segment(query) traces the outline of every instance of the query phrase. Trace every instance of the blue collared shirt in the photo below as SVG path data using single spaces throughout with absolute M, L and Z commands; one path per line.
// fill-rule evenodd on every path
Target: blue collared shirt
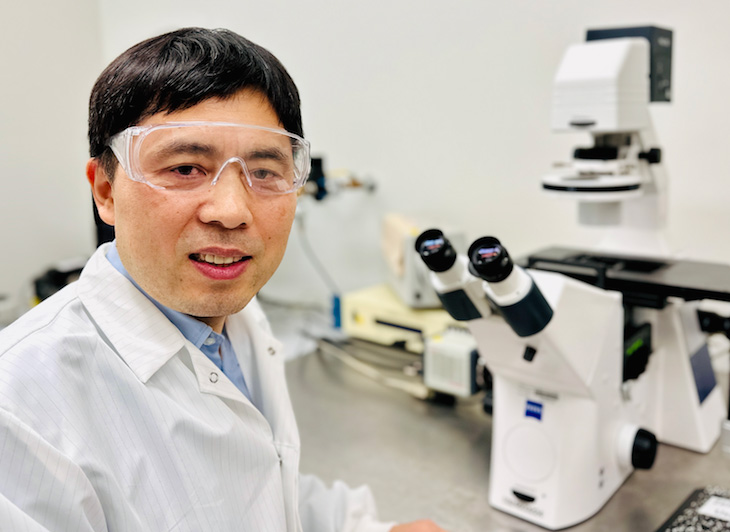
M 251 397 L 236 354 L 227 336 L 225 327 L 222 334 L 218 334 L 209 326 L 203 322 L 193 317 L 171 309 L 161 304 L 145 292 L 130 275 L 123 265 L 119 256 L 115 240 L 108 249 L 106 257 L 115 268 L 121 273 L 161 311 L 180 331 L 184 336 L 188 340 L 204 353 L 238 388 L 251 401 Z M 250 357 L 250 345 L 249 350 L 246 354 Z

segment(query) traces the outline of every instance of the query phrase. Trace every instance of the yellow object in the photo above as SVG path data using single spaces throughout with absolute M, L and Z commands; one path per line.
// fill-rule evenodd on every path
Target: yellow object
M 348 336 L 388 346 L 401 344 L 409 351 L 416 353 L 424 353 L 424 338 L 440 333 L 451 327 L 460 325 L 444 309 L 416 310 L 404 304 L 387 284 L 381 284 L 344 295 L 342 302 L 342 328 Z

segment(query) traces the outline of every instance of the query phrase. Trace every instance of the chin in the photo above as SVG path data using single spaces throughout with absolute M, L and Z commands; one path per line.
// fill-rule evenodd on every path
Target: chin
M 225 317 L 239 312 L 249 303 L 252 297 L 242 299 L 238 299 L 234 301 L 222 301 L 218 298 L 212 302 L 208 301 L 193 305 L 190 305 L 190 311 L 182 311 L 197 318 Z

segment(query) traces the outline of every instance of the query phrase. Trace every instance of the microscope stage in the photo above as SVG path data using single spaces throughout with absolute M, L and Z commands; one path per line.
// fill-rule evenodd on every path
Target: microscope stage
M 533 253 L 517 262 L 523 267 L 560 273 L 604 289 L 622 292 L 627 303 L 653 308 L 663 308 L 667 297 L 677 297 L 688 301 L 704 299 L 730 301 L 730 266 L 717 263 L 598 253 L 594 251 L 573 248 L 549 247 Z

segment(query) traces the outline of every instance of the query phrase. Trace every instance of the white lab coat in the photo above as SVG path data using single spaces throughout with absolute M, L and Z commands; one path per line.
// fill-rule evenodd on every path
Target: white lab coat
M 285 380 L 281 346 L 272 336 L 265 317 L 255 302 L 227 320 L 227 330 L 233 345 L 252 339 L 253 356 L 240 362 L 251 393 L 253 404 L 140 292 L 107 261 L 104 246 L 93 255 L 78 281 L 62 290 L 0 333 L 0 529 L 13 531 L 204 532 L 250 531 L 263 532 L 386 532 L 392 525 L 374 521 L 374 500 L 367 489 L 350 490 L 340 483 L 328 490 L 318 479 L 298 475 L 300 442 Z

